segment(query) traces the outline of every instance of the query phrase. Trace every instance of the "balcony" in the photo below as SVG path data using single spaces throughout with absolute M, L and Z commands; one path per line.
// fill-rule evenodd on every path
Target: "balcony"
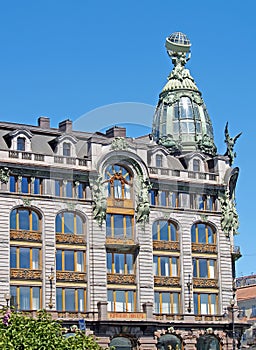
M 234 246 L 232 247 L 231 248 L 231 252 L 233 260 L 235 261 L 242 257 L 241 251 L 240 250 L 240 246 Z
M 208 173 L 198 172 L 183 170 L 171 170 L 167 168 L 163 168 L 149 167 L 149 173 L 153 175 L 167 176 L 180 177 L 184 179 L 206 180 L 211 181 L 216 181 L 218 177 L 218 174 L 214 173 Z

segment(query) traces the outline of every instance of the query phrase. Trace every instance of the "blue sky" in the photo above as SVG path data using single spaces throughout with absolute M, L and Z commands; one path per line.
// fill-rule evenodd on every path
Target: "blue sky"
M 256 188 L 252 182 L 256 168 L 254 160 L 256 145 L 255 133 L 256 117 L 254 109 L 256 73 L 255 65 L 256 49 L 255 43 L 256 33 L 255 17 L 256 5 L 255 0 L 237 1 L 209 1 L 193 0 L 173 1 L 169 0 L 157 1 L 131 1 L 46 0 L 0 1 L 0 120 L 5 121 L 35 124 L 38 117 L 44 115 L 51 118 L 51 127 L 57 127 L 59 121 L 69 118 L 75 120 L 95 109 L 108 105 L 125 102 L 155 106 L 160 92 L 171 69 L 171 62 L 166 53 L 164 45 L 166 36 L 176 31 L 181 31 L 187 34 L 192 43 L 192 57 L 188 64 L 190 71 L 202 93 L 214 126 L 216 144 L 221 155 L 225 152 L 224 135 L 225 122 L 229 120 L 229 129 L 232 137 L 242 130 L 243 133 L 236 145 L 237 157 L 234 165 L 241 168 L 237 191 L 237 205 L 240 218 L 240 234 L 235 241 L 241 248 L 243 255 L 237 265 L 237 276 L 256 273 L 255 259 L 256 255 L 256 237 L 254 224 Z M 100 114 L 94 127 L 105 126 L 104 116 Z M 121 113 L 115 109 L 114 122 L 123 121 Z M 135 120 L 139 123 L 151 125 L 151 117 L 146 124 L 144 115 L 142 120 Z M 92 117 L 89 121 L 89 126 L 93 129 L 94 123 Z M 132 117 L 127 122 L 135 123 Z

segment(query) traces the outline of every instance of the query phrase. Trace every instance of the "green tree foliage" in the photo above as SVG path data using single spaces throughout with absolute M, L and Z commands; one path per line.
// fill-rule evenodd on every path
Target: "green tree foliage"
M 11 312 L 5 309 L 1 311 L 0 328 L 0 349 L 3 350 L 77 350 L 103 350 L 96 342 L 93 337 L 87 336 L 85 334 L 78 330 L 75 335 L 67 338 L 63 337 L 63 330 L 61 325 L 58 321 L 52 320 L 51 316 L 44 311 L 38 311 L 36 318 L 29 317 L 24 314 L 16 312 Z

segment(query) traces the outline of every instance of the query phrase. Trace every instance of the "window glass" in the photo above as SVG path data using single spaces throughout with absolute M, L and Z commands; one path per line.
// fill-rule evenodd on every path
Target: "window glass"
M 61 184 L 60 180 L 55 180 L 55 196 L 60 196 Z
M 114 259 L 115 273 L 122 273 L 123 275 L 124 271 L 124 254 L 120 254 L 116 253 L 114 255 Z
M 74 251 L 65 250 L 64 253 L 64 267 L 65 271 L 74 271 Z
M 156 167 L 159 168 L 163 166 L 162 161 L 162 155 L 156 155 Z
M 84 252 L 82 251 L 77 251 L 76 253 L 77 257 L 76 255 L 77 261 L 77 269 L 75 269 L 79 272 L 84 272 Z
M 83 234 L 83 222 L 82 218 L 78 215 L 76 215 L 76 234 L 81 235 Z
M 15 230 L 13 229 L 17 229 L 17 225 L 16 220 L 17 210 L 15 209 L 13 210 L 12 211 L 10 217 L 10 229 Z
M 56 307 L 58 311 L 62 311 L 63 310 L 62 303 L 62 288 L 56 288 Z
M 57 233 L 61 233 L 62 231 L 62 218 L 61 214 L 58 214 L 56 217 L 56 231 Z
M 162 313 L 167 314 L 171 313 L 170 312 L 170 293 L 164 292 L 162 294 Z
M 214 240 L 213 232 L 211 228 L 211 227 L 208 226 L 208 243 L 211 244 L 215 243 Z
M 80 182 L 77 188 L 77 194 L 78 198 L 81 198 L 79 199 L 83 198 L 83 184 L 81 183 Z
M 133 269 L 133 255 L 131 254 L 126 254 L 126 260 L 127 268 L 127 272 L 128 274 L 132 274 L 134 272 Z
M 16 268 L 17 266 L 17 258 L 16 254 L 17 252 L 17 248 L 15 247 L 11 247 L 10 250 L 10 267 L 12 268 Z
M 171 241 L 177 241 L 177 231 L 174 225 L 172 223 L 170 224 L 171 232 Z
M 116 237 L 120 237 L 124 236 L 123 224 L 124 220 L 124 216 L 122 215 L 114 215 L 114 236 Z
M 34 181 L 34 194 L 40 194 L 40 179 L 39 178 L 35 178 Z
M 29 269 L 30 267 L 30 249 L 28 248 L 24 248 L 20 247 L 19 250 L 20 254 L 19 258 L 20 268 L 25 268 Z
M 202 278 L 206 278 L 208 277 L 207 264 L 207 260 L 205 259 L 199 259 L 199 277 Z
M 170 276 L 169 265 L 169 257 L 161 257 L 160 259 L 161 275 L 162 276 Z
M 154 294 L 154 303 L 155 313 L 160 313 L 160 293 L 156 292 Z
M 73 183 L 70 181 L 68 181 L 66 185 L 66 197 L 72 198 L 73 196 Z
M 25 151 L 25 138 L 23 137 L 18 137 L 17 140 L 17 150 L 20 151 Z
M 38 287 L 33 287 L 32 290 L 32 308 L 33 310 L 37 310 L 40 309 L 40 288 Z
M 33 210 L 32 213 L 32 230 L 34 231 L 38 231 L 39 229 L 39 219 L 37 213 L 36 214 Z
M 126 311 L 125 302 L 125 292 L 123 291 L 117 290 L 116 293 L 116 311 L 119 312 L 117 311 L 121 312 L 125 312 Z
M 178 276 L 178 262 L 177 258 L 173 258 L 175 257 L 171 258 L 172 263 L 171 267 L 172 269 L 171 274 L 173 277 Z
M 152 228 L 153 234 L 153 240 L 158 240 L 158 222 L 154 222 L 153 225 L 153 230 Z
M 29 192 L 28 187 L 28 178 L 26 177 L 22 177 L 21 186 L 21 192 L 23 193 L 27 193 Z
M 23 310 L 30 310 L 30 287 L 19 287 L 20 295 L 20 309 Z
M 129 312 L 133 312 L 135 310 L 134 301 L 134 293 L 133 291 L 129 291 L 127 292 L 128 296 L 128 300 L 127 311 Z
M 109 290 L 107 291 L 108 305 L 108 311 L 114 311 L 114 295 L 113 290 Z
M 16 192 L 16 178 L 14 176 L 10 176 L 9 180 L 10 188 L 10 192 Z
M 70 143 L 64 142 L 63 145 L 63 156 L 70 156 L 71 154 L 71 147 Z
M 78 289 L 78 310 L 79 312 L 83 312 L 84 310 L 84 290 L 82 289 Z
M 40 250 L 36 248 L 33 248 L 32 251 L 32 269 L 39 269 L 39 264 L 40 254 Z
M 206 241 L 206 235 L 205 224 L 200 224 L 196 225 L 198 226 L 198 242 L 201 243 L 205 243 Z
M 56 270 L 62 270 L 62 252 L 61 250 L 57 250 L 56 253 Z
M 107 253 L 107 271 L 108 273 L 112 273 L 112 253 Z
M 27 210 L 20 210 L 18 211 L 19 217 L 19 229 L 22 230 L 29 230 L 29 211 Z
M 111 216 L 112 215 L 108 214 L 106 216 L 106 235 L 107 237 L 111 237 L 112 236 L 111 223 Z
M 65 291 L 65 310 L 68 311 L 75 311 L 75 289 L 71 288 L 66 288 Z
M 74 213 L 70 212 L 64 212 L 64 233 L 70 234 L 74 233 Z
M 16 308 L 17 308 L 17 287 L 15 286 L 10 286 L 10 293 L 11 297 L 10 301 L 10 305 Z
M 126 238 L 132 238 L 133 234 L 132 220 L 132 216 L 126 215 Z
M 160 226 L 160 240 L 166 241 L 170 240 L 168 238 L 168 222 L 166 221 L 161 221 L 159 222 Z

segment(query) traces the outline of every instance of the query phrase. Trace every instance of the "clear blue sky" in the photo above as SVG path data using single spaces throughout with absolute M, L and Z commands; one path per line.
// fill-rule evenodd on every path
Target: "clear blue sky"
M 256 234 L 254 226 L 256 189 L 252 181 L 255 176 L 256 124 L 255 99 L 256 70 L 254 62 L 256 57 L 256 29 L 255 20 L 256 4 L 255 0 L 237 1 L 225 1 L 221 0 L 209 1 L 193 0 L 173 1 L 169 0 L 157 1 L 138 1 L 38 0 L 11 0 L 0 2 L 0 120 L 5 121 L 36 124 L 37 117 L 43 115 L 51 117 L 51 127 L 57 127 L 59 121 L 69 118 L 74 120 L 96 108 L 115 103 L 127 102 L 140 103 L 155 106 L 160 92 L 171 69 L 171 63 L 164 48 L 165 38 L 172 32 L 181 31 L 187 34 L 192 43 L 192 57 L 188 66 L 203 96 L 213 123 L 216 143 L 220 154 L 225 153 L 224 136 L 225 123 L 229 120 L 229 129 L 232 137 L 242 130 L 243 134 L 236 144 L 237 157 L 234 165 L 241 168 L 237 191 L 238 210 L 240 217 L 240 234 L 236 239 L 236 243 L 241 246 L 243 256 L 237 264 L 237 276 L 256 273 Z

